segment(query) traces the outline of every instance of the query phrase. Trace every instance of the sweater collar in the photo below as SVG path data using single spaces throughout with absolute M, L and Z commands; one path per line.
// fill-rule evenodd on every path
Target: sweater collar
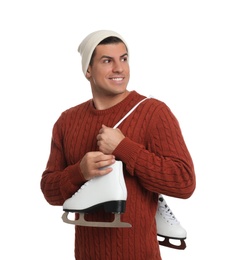
M 135 90 L 131 91 L 127 97 L 117 104 L 107 109 L 101 110 L 99 110 L 95 109 L 92 98 L 90 101 L 90 109 L 93 114 L 100 115 L 104 115 L 110 113 L 115 113 L 117 111 L 121 110 L 121 108 L 129 106 L 129 104 L 132 104 L 133 107 L 138 101 L 142 99 L 142 96 L 138 94 Z

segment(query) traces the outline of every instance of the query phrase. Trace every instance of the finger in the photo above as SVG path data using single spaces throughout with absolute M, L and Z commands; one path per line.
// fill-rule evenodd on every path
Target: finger
M 115 160 L 114 156 L 111 156 L 109 159 L 97 161 L 95 165 L 97 166 L 94 168 L 100 169 L 105 167 L 109 167 L 111 165 L 115 163 Z
M 101 152 L 99 152 L 98 154 L 97 152 L 97 156 L 93 159 L 95 159 L 95 162 L 102 161 L 104 161 L 109 160 L 114 158 L 116 157 L 112 154 L 109 154 L 107 155 Z
M 105 129 L 110 128 L 106 126 L 107 125 L 102 124 L 102 128 L 99 130 L 99 134 L 102 134 L 103 133 Z
M 109 166 L 100 168 L 98 171 L 98 175 L 101 176 L 105 175 L 111 172 L 113 169 L 111 166 L 112 165 Z

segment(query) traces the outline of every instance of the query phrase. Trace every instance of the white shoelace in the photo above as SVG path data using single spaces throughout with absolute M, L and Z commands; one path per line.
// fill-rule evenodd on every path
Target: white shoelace
M 78 191 L 74 193 L 72 197 L 76 195 L 76 194 L 80 192 L 89 185 L 89 183 L 94 179 L 90 179 L 90 180 L 85 182 L 80 188 L 79 190 L 78 188 Z
M 179 224 L 179 221 L 178 221 L 169 207 L 165 202 L 165 200 L 161 197 L 159 197 L 159 202 L 158 209 L 160 213 L 166 220 L 167 221 L 171 223 L 172 224 Z

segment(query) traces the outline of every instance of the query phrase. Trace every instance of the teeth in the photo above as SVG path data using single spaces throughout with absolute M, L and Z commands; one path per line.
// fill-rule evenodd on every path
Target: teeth
M 120 81 L 124 79 L 122 78 L 112 78 L 112 80 L 116 81 Z

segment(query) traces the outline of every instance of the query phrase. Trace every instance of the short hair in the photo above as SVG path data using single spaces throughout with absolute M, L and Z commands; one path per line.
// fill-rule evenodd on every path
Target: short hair
M 127 50 L 128 51 L 127 47 L 123 41 L 119 38 L 115 36 L 112 36 L 108 37 L 104 39 L 100 42 L 98 44 L 95 48 L 92 54 L 89 65 L 92 65 L 94 56 L 95 56 L 96 51 L 96 47 L 100 45 L 105 45 L 112 44 L 123 43 L 125 46 Z

